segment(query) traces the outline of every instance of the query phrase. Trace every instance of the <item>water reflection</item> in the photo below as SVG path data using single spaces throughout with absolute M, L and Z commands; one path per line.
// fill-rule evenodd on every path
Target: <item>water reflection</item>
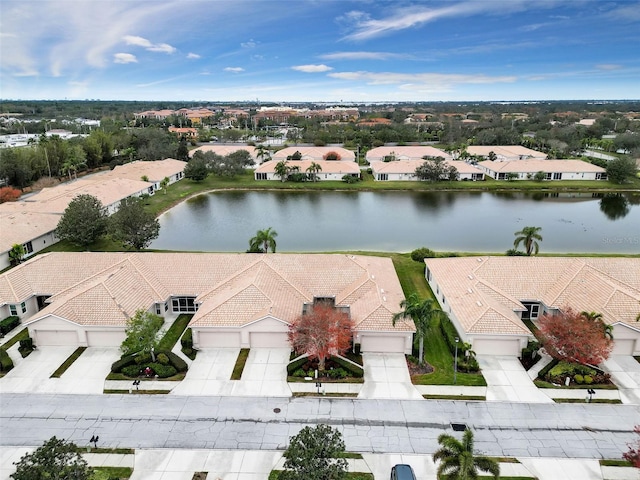
M 600 203 L 600 209 L 606 216 L 609 220 L 617 220 L 625 217 L 630 213 L 630 209 L 628 200 L 624 194 L 616 193 L 610 193 L 602 196 Z

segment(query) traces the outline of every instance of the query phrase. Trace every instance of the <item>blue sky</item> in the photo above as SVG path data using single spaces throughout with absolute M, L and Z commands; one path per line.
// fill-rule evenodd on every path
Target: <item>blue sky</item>
M 292 0 L 219 1 L 71 0 L 1 0 L 0 5 L 0 97 L 6 99 L 59 99 L 231 101 L 255 100 L 284 102 L 303 101 L 331 102 L 610 99 L 640 99 L 640 1 L 559 0 L 429 1 L 407 2 L 402 1 Z

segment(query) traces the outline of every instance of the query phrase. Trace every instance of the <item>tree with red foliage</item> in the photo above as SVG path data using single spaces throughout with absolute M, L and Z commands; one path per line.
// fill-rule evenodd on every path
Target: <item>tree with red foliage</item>
M 623 454 L 623 458 L 631 463 L 635 468 L 640 468 L 640 440 L 636 440 L 636 444 L 629 444 L 629 450 Z M 635 425 L 634 432 L 640 435 L 640 425 Z
M 318 359 L 320 372 L 325 370 L 325 360 L 329 357 L 344 353 L 350 346 L 350 341 L 352 337 L 352 323 L 348 314 L 330 306 L 324 305 L 315 305 L 312 309 L 299 317 L 290 325 L 288 336 L 290 342 L 295 351 L 299 353 L 306 353 L 310 359 Z
M 538 322 L 540 340 L 549 355 L 556 359 L 583 364 L 596 365 L 607 359 L 613 347 L 613 340 L 606 335 L 601 323 L 594 321 L 575 311 L 570 308 L 563 308 L 561 312 L 555 315 L 544 314 Z
M 16 201 L 21 195 L 21 190 L 11 187 L 7 186 L 0 188 L 0 203 L 11 202 Z

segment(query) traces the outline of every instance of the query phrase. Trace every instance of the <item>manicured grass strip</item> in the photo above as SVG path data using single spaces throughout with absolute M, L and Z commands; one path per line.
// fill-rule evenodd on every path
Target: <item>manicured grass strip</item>
M 173 323 L 159 342 L 156 350 L 161 351 L 171 351 L 180 338 L 187 327 L 193 315 L 180 314 Z
M 469 396 L 461 395 L 435 395 L 425 394 L 422 398 L 433 400 L 450 400 L 473 401 L 486 401 L 486 396 L 477 396 L 467 395 Z
M 632 467 L 634 466 L 630 462 L 626 460 L 612 459 L 600 459 L 598 463 L 602 466 L 607 466 L 628 467 Z
M 50 378 L 60 378 L 66 371 L 80 356 L 88 347 L 78 347 L 65 361 L 56 371 L 54 371 Z
M 593 399 L 589 402 L 585 402 L 585 399 L 573 398 L 557 398 L 552 400 L 556 403 L 587 403 L 610 404 L 622 404 L 622 401 L 618 399 Z
M 185 377 L 187 372 L 178 372 L 177 374 L 170 377 L 162 378 L 138 378 L 136 379 L 142 381 L 140 382 L 153 381 L 169 382 L 182 381 Z M 106 380 L 131 381 L 131 383 L 134 379 L 123 374 L 111 372 L 107 375 Z
M 364 383 L 364 379 L 361 377 L 349 377 L 341 379 L 323 379 L 321 380 L 323 384 L 346 383 Z M 305 377 L 288 376 L 286 380 L 290 383 L 315 383 L 316 379 L 309 380 L 305 380 Z
M 130 478 L 133 472 L 133 469 L 129 467 L 93 467 L 93 474 L 90 478 L 93 480 L 109 480 L 117 478 L 121 480 Z
M 4 344 L 0 347 L 4 350 L 7 350 L 21 340 L 25 340 L 25 339 L 29 338 L 28 328 L 25 328 L 22 330 Z
M 538 388 L 557 389 L 571 390 L 572 389 L 588 389 L 588 388 L 604 390 L 618 390 L 617 386 L 613 384 L 589 384 L 591 385 L 584 384 L 580 385 L 572 384 L 568 386 L 563 386 L 565 385 L 558 386 L 546 381 L 535 379 L 534 383 Z
M 248 357 L 251 349 L 242 348 L 239 353 L 231 376 L 231 380 L 240 380 Z
M 372 473 L 354 472 L 347 472 L 345 479 L 348 480 L 374 480 L 374 477 Z M 278 480 L 281 470 L 272 470 L 269 475 L 268 480 Z
M 143 394 L 148 395 L 165 394 L 169 394 L 171 390 L 132 390 L 131 394 Z M 109 389 L 104 389 L 102 394 L 129 394 L 129 390 Z
M 500 463 L 508 463 L 519 464 L 521 463 L 517 458 L 513 457 L 489 457 L 492 459 Z
M 358 394 L 352 393 L 331 393 L 319 394 L 315 392 L 295 392 L 291 395 L 296 398 L 299 397 L 321 397 L 344 398 L 357 398 Z
M 110 448 L 100 447 L 94 448 L 92 445 L 89 453 L 86 447 L 78 447 L 76 452 L 83 453 L 110 454 L 134 454 L 136 449 L 128 448 Z

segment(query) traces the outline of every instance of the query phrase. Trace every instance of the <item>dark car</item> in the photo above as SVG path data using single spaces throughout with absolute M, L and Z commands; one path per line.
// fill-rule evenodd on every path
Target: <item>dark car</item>
M 416 480 L 414 472 L 411 466 L 406 464 L 398 464 L 393 466 L 391 470 L 391 474 L 390 479 L 393 480 Z

